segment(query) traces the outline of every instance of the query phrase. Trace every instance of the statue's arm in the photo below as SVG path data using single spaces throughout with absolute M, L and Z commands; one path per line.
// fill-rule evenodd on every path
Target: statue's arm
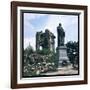
M 57 26 L 57 32 L 59 35 L 60 31 L 59 28 Z

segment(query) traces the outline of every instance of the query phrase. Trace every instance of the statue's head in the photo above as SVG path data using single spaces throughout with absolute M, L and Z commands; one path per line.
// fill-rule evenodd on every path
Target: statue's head
M 61 23 L 59 23 L 59 26 L 61 26 Z
M 45 32 L 49 32 L 49 29 L 45 29 Z

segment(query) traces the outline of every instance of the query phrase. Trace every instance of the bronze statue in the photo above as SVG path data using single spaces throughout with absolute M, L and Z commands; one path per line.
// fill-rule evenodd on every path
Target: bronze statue
M 59 23 L 59 27 L 58 25 L 57 29 L 58 41 L 58 46 L 63 46 L 64 44 L 65 33 L 63 28 L 62 27 L 61 23 Z

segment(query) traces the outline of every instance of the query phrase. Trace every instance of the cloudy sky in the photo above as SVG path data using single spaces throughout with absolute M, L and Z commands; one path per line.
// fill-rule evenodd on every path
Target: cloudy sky
M 56 37 L 55 42 L 55 47 L 57 47 L 57 25 L 58 27 L 59 23 L 62 23 L 62 26 L 65 32 L 65 43 L 67 43 L 69 41 L 78 41 L 78 16 L 74 15 L 62 15 L 46 14 L 42 14 L 28 13 L 24 13 L 24 49 L 30 44 L 34 49 L 35 50 L 36 41 L 35 36 L 37 31 L 43 31 L 44 33 L 45 29 L 49 29 Z

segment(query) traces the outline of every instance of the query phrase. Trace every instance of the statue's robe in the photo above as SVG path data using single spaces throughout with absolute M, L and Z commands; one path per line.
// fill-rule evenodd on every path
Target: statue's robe
M 60 46 L 64 45 L 64 40 L 65 34 L 64 29 L 60 26 L 57 27 L 58 39 L 58 46 Z

